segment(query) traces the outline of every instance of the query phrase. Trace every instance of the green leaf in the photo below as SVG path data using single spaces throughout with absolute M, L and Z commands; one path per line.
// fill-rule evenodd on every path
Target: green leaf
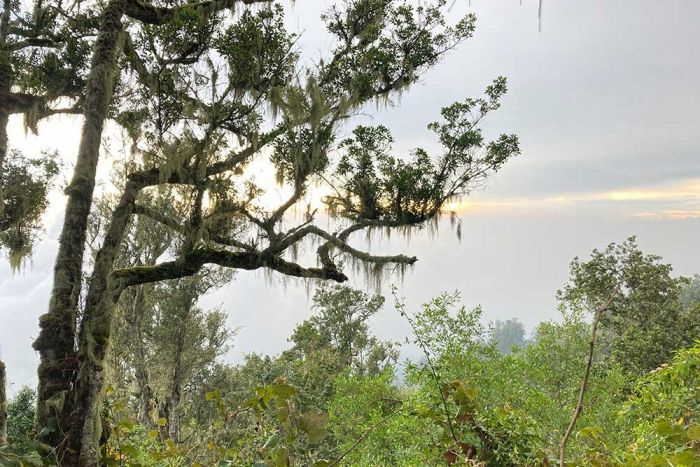
M 327 415 L 319 412 L 310 411 L 301 415 L 299 419 L 299 428 L 306 433 L 311 444 L 316 444 L 323 440 L 327 433 L 328 418 Z
M 279 447 L 275 452 L 273 456 L 274 467 L 289 467 L 289 454 L 287 449 L 283 447 Z
M 286 401 L 290 398 L 296 393 L 296 389 L 292 386 L 285 383 L 276 383 L 271 386 L 271 391 L 273 395 L 279 399 Z
M 651 467 L 665 466 L 669 465 L 667 460 L 664 456 L 657 454 L 651 456 L 648 460 L 648 465 Z
M 22 464 L 26 463 L 30 465 L 37 466 L 43 466 L 44 464 L 41 456 L 38 452 L 34 451 L 26 455 L 22 458 Z
M 281 436 L 277 433 L 275 433 L 268 438 L 262 448 L 264 450 L 268 450 L 274 448 L 279 443 Z
M 131 457 L 138 457 L 139 453 L 139 450 L 133 445 L 129 444 L 125 444 L 120 447 L 120 451 L 124 454 L 125 454 Z
M 134 425 L 131 421 L 127 420 L 122 420 L 118 423 L 118 427 L 128 432 L 133 430 L 134 429 Z
M 673 466 L 680 467 L 686 467 L 697 466 L 700 460 L 700 456 L 697 456 L 692 450 L 688 449 L 683 451 L 672 456 L 669 460 Z
M 681 427 L 667 420 L 658 420 L 654 426 L 654 431 L 668 441 L 678 441 L 683 435 Z
M 687 429 L 687 435 L 690 441 L 700 441 L 700 425 L 696 424 L 692 424 L 694 425 L 690 425 Z

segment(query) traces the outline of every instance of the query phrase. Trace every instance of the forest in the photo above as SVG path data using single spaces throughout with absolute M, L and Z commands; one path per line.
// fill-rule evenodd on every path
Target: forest
M 518 119 L 503 119 L 510 80 L 495 75 L 480 94 L 441 107 L 419 137 L 425 145 L 405 151 L 390 122 L 357 123 L 370 108 L 401 108 L 403 94 L 409 94 L 478 33 L 476 14 L 456 17 L 448 0 L 337 0 L 317 13 L 327 51 L 305 50 L 301 36 L 289 26 L 290 5 L 267 0 L 85 0 L 3 0 L 0 21 L 0 251 L 13 275 L 1 278 L 11 284 L 30 267 L 37 246 L 51 234 L 46 225 L 50 212 L 60 213 L 48 295 L 31 339 L 37 356 L 36 386 L 10 387 L 4 353 L 0 355 L 0 466 L 472 466 L 700 466 L 700 274 L 680 274 L 656 251 L 647 250 L 632 232 L 576 256 L 557 259 L 568 271 L 551 292 L 557 308 L 528 331 L 520 317 L 492 320 L 487 306 L 471 306 L 476 298 L 436 285 L 427 303 L 411 303 L 397 283 L 417 269 L 429 251 L 413 249 L 415 235 L 449 225 L 434 241 L 463 236 L 472 219 L 455 208 L 528 154 L 519 134 L 511 133 Z M 203 298 L 257 270 L 266 288 L 304 287 L 308 295 L 306 318 L 292 326 L 282 352 L 267 354 L 245 349 L 241 362 L 226 358 L 242 330 L 235 327 L 235 310 L 205 306 Z M 77 154 L 25 151 L 11 130 L 15 117 L 48 148 L 47 121 L 60 133 L 62 122 L 79 119 Z M 382 338 L 372 323 L 382 309 L 411 331 L 404 340 Z M 406 251 L 377 252 L 370 238 L 402 237 Z

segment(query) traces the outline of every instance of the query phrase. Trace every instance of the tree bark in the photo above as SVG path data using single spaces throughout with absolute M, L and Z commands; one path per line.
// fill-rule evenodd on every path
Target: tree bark
M 6 374 L 4 361 L 0 360 L 0 446 L 3 446 L 7 444 L 7 411 L 6 388 Z
M 7 49 L 7 39 L 9 26 L 10 10 L 10 0 L 3 0 L 3 12 L 0 18 L 0 181 L 2 180 L 4 169 L 4 162 L 6 158 L 8 150 L 8 134 L 7 129 L 9 122 L 9 118 L 10 110 L 8 105 L 12 79 L 12 69 L 10 63 L 10 55 Z M 1 187 L 0 188 L 0 216 L 2 216 L 4 209 L 4 199 Z
M 1 181 L 4 171 L 4 164 L 8 151 L 8 141 L 9 109 L 7 108 L 6 101 L 7 103 L 6 97 L 9 93 L 10 89 L 9 76 L 7 76 L 4 64 L 5 57 L 4 53 L 0 52 L 0 179 Z M 4 204 L 2 194 L 0 191 L 0 215 L 2 215 Z
M 140 424 L 145 427 L 150 427 L 152 423 L 150 415 L 152 408 L 151 403 L 152 397 L 152 393 L 149 382 L 149 377 L 147 367 L 147 359 L 143 336 L 143 318 L 145 311 L 145 296 L 147 285 L 136 286 L 130 325 L 134 339 L 133 343 L 134 347 L 134 371 L 139 393 L 138 419 Z
M 79 339 L 79 369 L 76 381 L 76 403 L 80 410 L 76 412 L 75 422 L 79 435 L 74 438 L 76 452 L 80 452 L 78 466 L 90 466 L 97 465 L 102 427 L 100 411 L 104 394 L 104 382 L 105 358 L 110 342 L 115 305 L 123 288 L 119 284 L 112 281 L 111 275 L 118 250 L 130 221 L 134 203 L 139 187 L 132 182 L 128 182 L 118 205 L 114 211 L 103 243 L 96 255 L 94 267 L 85 301 L 84 315 L 81 324 Z
M 69 439 L 68 445 L 75 447 L 76 426 L 73 422 L 73 405 L 71 395 L 76 372 L 75 336 L 76 332 L 78 300 L 81 288 L 82 265 L 88 218 L 91 207 L 103 128 L 111 102 L 118 57 L 123 40 L 123 30 L 122 17 L 126 8 L 127 0 L 111 0 L 105 7 L 99 32 L 94 46 L 91 69 L 87 82 L 85 97 L 84 118 L 78 155 L 71 183 L 66 190 L 68 197 L 54 270 L 54 282 L 50 299 L 48 312 L 40 317 L 40 333 L 33 346 L 40 354 L 37 415 L 40 429 L 46 426 L 55 418 L 57 425 L 54 430 L 41 438 L 43 442 L 61 451 L 64 445 L 63 432 Z M 63 462 L 75 464 L 74 453 L 67 452 Z M 81 412 L 86 406 L 77 406 Z
M 184 346 L 185 330 L 178 333 L 175 351 L 174 360 L 173 376 L 170 399 L 168 407 L 168 424 L 169 436 L 172 441 L 176 443 L 180 443 L 180 410 L 183 379 L 182 357 Z

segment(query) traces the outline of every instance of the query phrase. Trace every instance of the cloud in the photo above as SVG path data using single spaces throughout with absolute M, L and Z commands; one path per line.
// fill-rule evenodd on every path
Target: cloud
M 664 220 L 662 219 L 675 220 L 682 220 L 695 219 L 700 218 L 700 210 L 661 210 L 663 211 L 649 212 L 640 212 L 634 215 L 640 218 L 657 219 Z
M 574 206 L 584 204 L 596 203 L 603 206 L 620 205 L 628 210 L 628 215 L 641 218 L 661 218 L 673 220 L 681 220 L 700 217 L 700 179 L 692 179 L 660 185 L 605 191 L 597 191 L 569 194 L 501 198 L 477 195 L 473 198 L 453 201 L 447 205 L 446 210 L 461 213 L 480 211 L 530 211 Z

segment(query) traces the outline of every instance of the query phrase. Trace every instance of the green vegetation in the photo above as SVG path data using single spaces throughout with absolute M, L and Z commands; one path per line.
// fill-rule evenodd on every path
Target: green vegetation
M 539 324 L 526 341 L 518 330 L 518 344 L 503 348 L 498 339 L 498 329 L 522 330 L 518 322 L 485 324 L 482 309 L 461 306 L 458 293 L 443 293 L 414 312 L 394 294 L 396 313 L 410 323 L 414 339 L 404 345 L 421 352 L 422 357 L 401 361 L 398 357 L 401 344 L 379 340 L 370 330 L 370 320 L 382 307 L 385 300 L 342 285 L 319 287 L 313 297 L 313 316 L 293 329 L 289 349 L 276 356 L 247 355 L 244 362 L 234 366 L 223 363 L 220 356 L 233 337 L 219 311 L 203 312 L 196 307 L 196 299 L 223 278 L 213 273 L 159 285 L 142 300 L 151 311 L 134 331 L 134 315 L 124 315 L 124 330 L 111 353 L 107 394 L 103 411 L 104 434 L 101 454 L 107 465 L 310 465 L 319 466 L 342 465 L 553 465 L 559 462 L 561 443 L 577 407 L 582 380 L 586 374 L 592 327 L 583 300 L 593 300 L 596 293 L 605 295 L 618 266 L 629 267 L 630 259 L 646 272 L 635 286 L 649 297 L 643 304 L 662 313 L 691 313 L 699 302 L 687 299 L 694 282 L 670 276 L 671 268 L 655 256 L 641 253 L 632 239 L 571 263 L 571 276 L 559 293 L 561 319 Z M 681 334 L 687 325 L 679 320 L 672 349 L 664 349 L 669 359 L 650 371 L 637 370 L 638 356 L 615 351 L 622 336 L 615 314 L 627 314 L 632 288 L 624 287 L 620 308 L 607 307 L 599 323 L 600 340 L 594 347 L 582 408 L 566 447 L 566 465 L 652 465 L 695 466 L 700 460 L 700 335 Z M 44 465 L 35 441 L 34 392 L 24 387 L 9 404 L 9 444 L 0 455 L 6 465 Z
M 355 272 L 376 286 L 393 271 L 404 272 L 418 260 L 407 254 L 378 255 L 352 246 L 352 234 L 397 231 L 406 235 L 437 222 L 450 203 L 478 189 L 521 152 L 517 135 L 504 133 L 487 140 L 483 125 L 508 92 L 506 78 L 496 77 L 481 96 L 446 105 L 426 130 L 434 145 L 399 153 L 387 125 L 359 126 L 353 118 L 372 105 L 391 105 L 476 31 L 474 14 L 448 21 L 448 1 L 348 0 L 333 5 L 320 16 L 328 35 L 326 55 L 315 61 L 304 60 L 298 36 L 286 30 L 284 6 L 264 0 L 60 2 L 4 0 L 0 24 L 0 244 L 15 269 L 31 254 L 60 164 L 56 154 L 24 155 L 8 140 L 9 115 L 24 114 L 26 130 L 38 131 L 37 121 L 55 114 L 81 114 L 83 122 L 79 149 L 71 168 L 48 308 L 39 320 L 34 348 L 39 356 L 37 391 L 23 388 L 7 403 L 5 373 L 0 370 L 0 466 L 177 466 L 494 465 L 699 465 L 700 279 L 677 278 L 660 257 L 641 252 L 633 238 L 572 262 L 570 278 L 558 293 L 560 320 L 540 323 L 528 338 L 518 319 L 485 323 L 482 309 L 461 307 L 458 293 L 443 293 L 417 309 L 393 293 L 396 319 L 405 319 L 413 334 L 405 344 L 383 340 L 372 333 L 371 319 L 384 307 L 385 297 L 341 285 Z M 201 296 L 233 280 L 238 271 L 257 271 L 313 286 L 313 316 L 292 330 L 289 348 L 278 355 L 249 355 L 237 366 L 223 359 L 235 336 L 225 310 L 201 308 Z M 95 197 L 104 126 L 109 119 L 123 130 L 130 147 L 108 174 L 109 187 Z M 268 164 L 287 198 L 274 204 L 252 161 Z M 325 217 L 309 199 L 320 186 Z

